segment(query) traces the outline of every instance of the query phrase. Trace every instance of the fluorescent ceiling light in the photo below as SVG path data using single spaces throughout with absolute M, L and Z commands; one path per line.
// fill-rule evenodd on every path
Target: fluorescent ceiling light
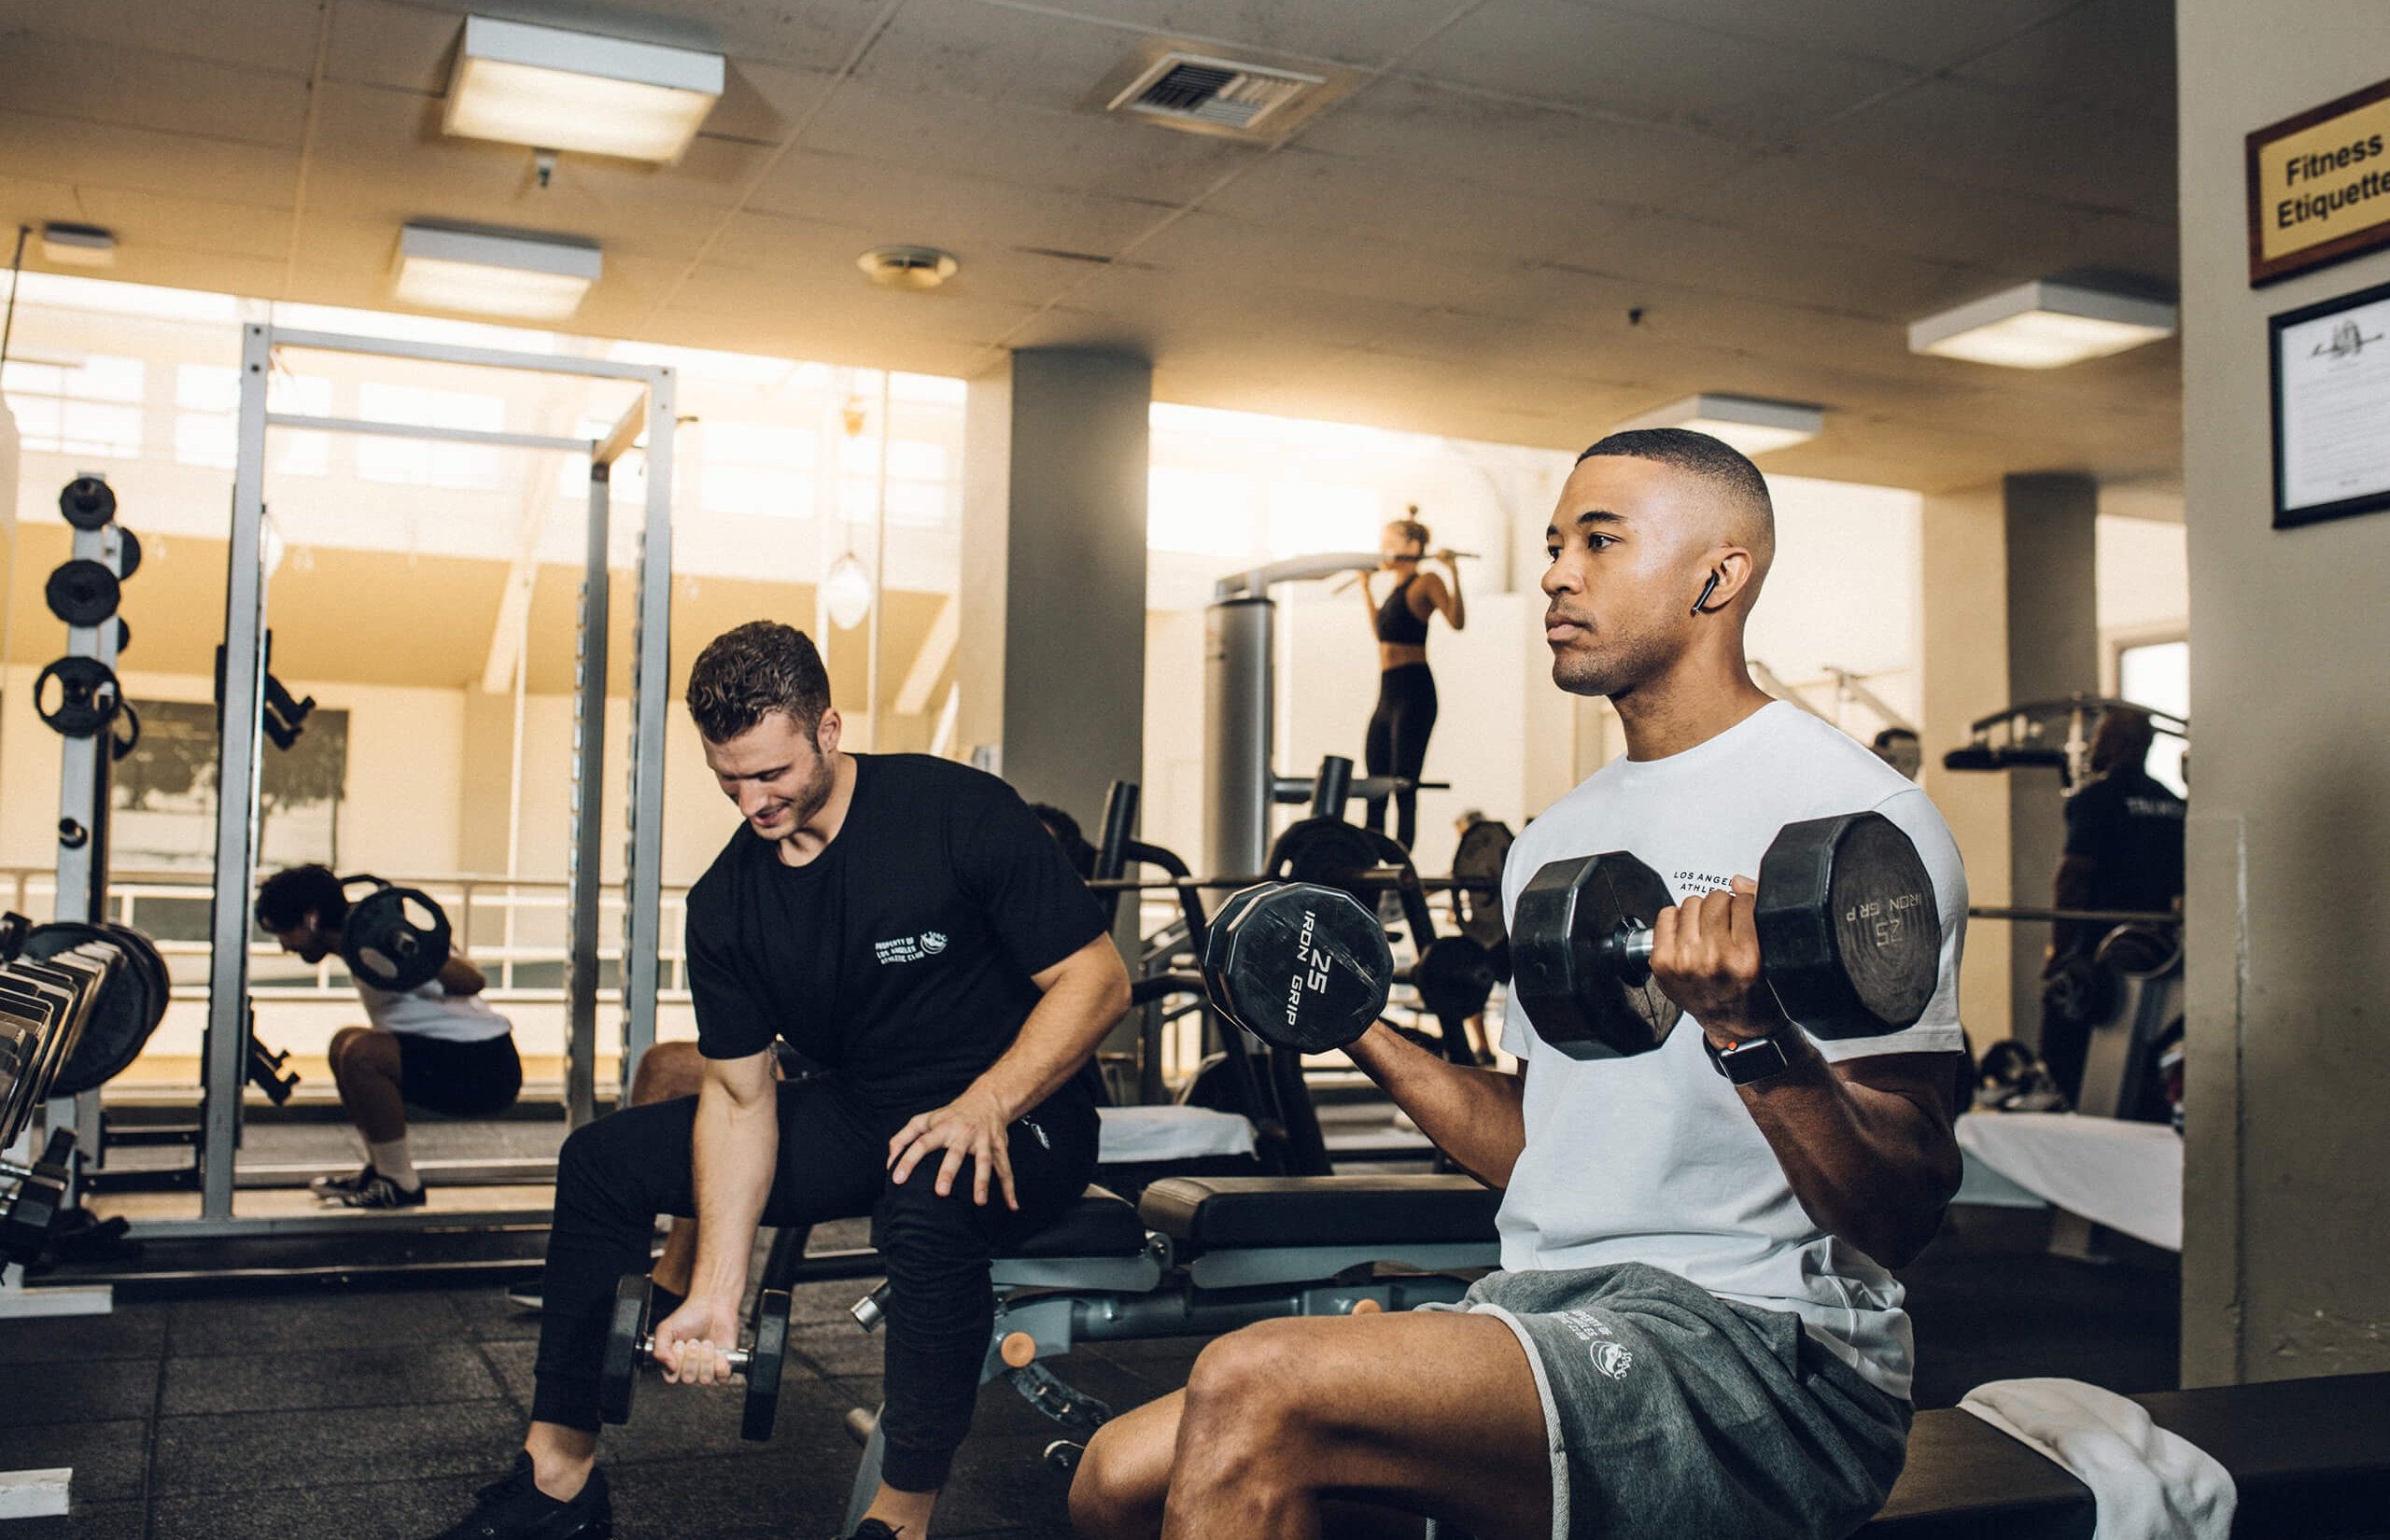
M 603 269 L 600 248 L 587 242 L 411 224 L 402 232 L 394 293 L 401 301 L 424 308 L 557 321 L 571 315 Z
M 548 148 L 667 162 L 680 159 L 724 88 L 724 56 L 487 18 L 469 16 L 450 88 L 443 127 L 447 133 Z
M 1909 351 L 2014 368 L 2051 369 L 2117 353 L 2174 334 L 2178 317 L 2173 305 L 2063 283 L 2040 279 L 1913 323 L 1909 330 Z
M 1680 427 L 1709 434 L 1747 455 L 1755 456 L 1815 439 L 1822 430 L 1825 413 L 1821 407 L 1729 395 L 1706 393 L 1687 398 L 1619 425 L 1615 431 L 1660 427 Z
M 83 224 L 52 221 L 44 225 L 41 231 L 41 247 L 44 258 L 54 264 L 91 267 L 106 267 L 112 265 L 115 254 L 115 240 L 113 232 L 104 228 Z

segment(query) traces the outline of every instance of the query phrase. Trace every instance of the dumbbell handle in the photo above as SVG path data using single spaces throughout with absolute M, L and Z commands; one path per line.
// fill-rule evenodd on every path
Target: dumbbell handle
M 1655 947 L 1655 930 L 1642 926 L 1624 927 L 1601 944 L 1601 953 L 1606 961 L 1630 982 L 1639 984 L 1650 975 L 1650 961 Z
M 744 1375 L 752 1361 L 752 1351 L 744 1349 L 719 1350 L 732 1372 Z M 654 1357 L 654 1337 L 650 1334 L 642 1334 L 638 1340 L 637 1349 L 640 1357 L 653 1362 Z

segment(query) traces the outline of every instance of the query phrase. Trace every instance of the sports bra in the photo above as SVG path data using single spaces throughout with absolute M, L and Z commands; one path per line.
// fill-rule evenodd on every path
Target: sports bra
M 1407 590 L 1415 578 L 1407 578 L 1395 586 L 1379 607 L 1376 617 L 1376 637 L 1382 643 L 1397 645 L 1425 646 L 1428 634 L 1428 621 L 1416 615 L 1407 602 Z

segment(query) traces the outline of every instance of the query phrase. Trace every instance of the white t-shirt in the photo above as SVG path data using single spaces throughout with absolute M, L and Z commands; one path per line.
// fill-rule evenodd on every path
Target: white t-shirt
M 1526 1063 L 1524 1145 L 1498 1216 L 1505 1269 L 1571 1269 L 1638 1261 L 1674 1272 L 1722 1297 L 1799 1315 L 1812 1335 L 1873 1384 L 1898 1398 L 1909 1396 L 1914 1345 L 1901 1286 L 1875 1260 L 1822 1230 L 1799 1205 L 1775 1154 L 1729 1082 L 1713 1068 L 1694 1020 L 1682 1019 L 1658 1050 L 1637 1057 L 1581 1057 L 1541 1040 L 1515 1003 L 1507 1015 L 1503 1046 Z M 1932 876 L 1944 932 L 1940 984 L 1919 1025 L 1894 1035 L 1817 1043 L 1826 1058 L 1961 1049 L 1956 989 L 1968 896 L 1959 852 L 1939 812 L 1922 791 L 1834 726 L 1777 702 L 1699 746 L 1663 760 L 1610 762 L 1526 827 L 1510 852 L 1502 882 L 1506 916 L 1527 880 L 1547 861 L 1613 850 L 1628 850 L 1662 875 L 1678 902 L 1757 873 L 1766 846 L 1790 822 L 1868 809 L 1883 814 L 1910 835 Z
M 383 991 L 354 980 L 370 1021 L 375 1028 L 391 1032 L 453 1042 L 479 1042 L 509 1033 L 512 1025 L 478 994 L 449 996 L 436 978 L 408 992 Z

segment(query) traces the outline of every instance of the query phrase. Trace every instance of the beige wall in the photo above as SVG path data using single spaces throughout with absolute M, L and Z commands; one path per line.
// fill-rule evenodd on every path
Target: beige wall
M 2380 1006 L 2390 995 L 2390 819 L 2383 794 L 2390 703 L 2379 677 L 2390 649 L 2390 611 L 2380 603 L 2381 574 L 2390 569 L 2390 517 L 2377 515 L 2291 531 L 2270 530 L 2268 315 L 2390 281 L 2390 252 L 2380 252 L 2254 291 L 2247 284 L 2243 155 L 2248 132 L 2366 86 L 2390 73 L 2382 7 L 2373 0 L 2179 0 L 2186 477 L 2196 777 L 2189 831 L 2189 1043 L 2183 1339 L 2184 1380 L 2198 1384 L 2390 1368 L 2390 1279 L 2381 1241 L 2390 1223 L 2390 1045 Z

